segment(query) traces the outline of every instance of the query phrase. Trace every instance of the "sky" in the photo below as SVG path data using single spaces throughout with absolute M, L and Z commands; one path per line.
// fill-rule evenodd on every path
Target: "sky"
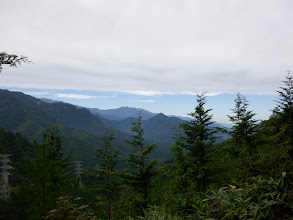
M 213 108 L 214 119 L 219 122 L 228 122 L 226 115 L 231 113 L 233 107 L 235 95 L 239 92 L 247 97 L 251 110 L 255 111 L 257 119 L 267 119 L 276 104 L 274 100 L 278 99 L 276 91 L 281 85 L 287 74 L 287 70 L 292 70 L 293 32 L 293 0 L 220 0 L 61 0 L 12 0 L 6 1 L 0 0 L 0 17 L 1 21 L 0 50 L 8 53 L 27 56 L 34 64 L 24 64 L 18 68 L 4 67 L 0 77 L 0 88 L 24 92 L 31 95 L 59 100 L 83 106 L 103 109 L 116 108 L 121 106 L 140 107 L 155 112 L 162 112 L 166 114 L 184 116 L 193 110 L 196 104 L 195 93 L 207 92 L 208 98 L 208 107 Z

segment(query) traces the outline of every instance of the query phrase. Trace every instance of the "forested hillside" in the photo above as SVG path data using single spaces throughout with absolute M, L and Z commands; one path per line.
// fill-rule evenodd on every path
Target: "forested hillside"
M 6 90 L 0 90 L 0 125 L 9 131 L 18 132 L 30 140 L 36 139 L 41 141 L 43 132 L 52 127 L 58 125 L 64 137 L 63 147 L 66 155 L 73 154 L 75 160 L 83 160 L 86 166 L 94 166 L 94 154 L 93 150 L 100 141 L 99 140 L 108 129 L 111 129 L 116 138 L 115 141 L 115 148 L 120 149 L 123 153 L 121 157 L 125 157 L 125 155 L 131 151 L 123 140 L 129 139 L 130 127 L 133 120 L 126 125 L 126 130 L 120 127 L 112 121 L 92 114 L 87 110 L 83 108 L 79 108 L 70 104 L 59 102 L 52 102 L 50 103 L 19 92 L 13 92 Z M 154 140 L 148 135 L 146 142 L 159 144 L 159 153 L 154 153 L 154 156 L 160 156 L 163 162 L 171 157 L 168 147 L 164 142 L 164 137 L 159 140 Z M 160 131 L 166 131 L 172 134 L 171 124 L 165 124 L 165 129 Z M 168 137 L 169 143 L 172 138 Z
M 163 219 L 289 219 L 293 217 L 293 172 L 293 77 L 289 74 L 284 81 L 284 86 L 278 89 L 279 98 L 269 120 L 259 122 L 255 118 L 255 113 L 251 110 L 246 97 L 238 93 L 235 98 L 235 106 L 227 116 L 234 127 L 228 130 L 214 126 L 211 109 L 206 108 L 207 101 L 205 94 L 197 94 L 196 99 L 197 103 L 193 112 L 188 115 L 192 118 L 189 122 L 159 114 L 144 121 L 141 114 L 136 118 L 127 118 L 116 122 L 94 116 L 89 112 L 64 103 L 46 103 L 25 95 L 2 90 L 0 100 L 1 107 L 0 118 L 1 126 L 10 131 L 18 131 L 28 137 L 38 137 L 37 141 L 31 142 L 17 134 L 0 129 L 0 148 L 3 153 L 11 154 L 13 168 L 10 187 L 11 195 L 8 199 L 1 199 L 1 218 L 6 219 Z M 169 135 L 170 130 L 166 129 L 167 123 L 173 123 L 178 126 L 174 133 L 174 142 L 165 142 L 172 157 L 162 164 L 159 147 L 155 143 L 155 139 L 163 139 Z M 72 154 L 92 154 L 94 163 L 90 163 L 77 175 L 73 165 L 67 155 Z M 228 140 L 220 143 L 216 139 L 223 134 L 228 135 Z M 106 123 L 115 125 L 117 129 L 110 130 L 105 127 Z M 55 122 L 61 122 L 60 128 L 52 127 Z M 166 132 L 156 133 L 155 128 Z M 98 142 L 97 138 L 96 133 L 101 134 Z M 118 145 L 124 140 L 124 147 Z M 85 142 L 88 148 L 81 148 Z M 83 156 L 77 157 L 79 161 Z

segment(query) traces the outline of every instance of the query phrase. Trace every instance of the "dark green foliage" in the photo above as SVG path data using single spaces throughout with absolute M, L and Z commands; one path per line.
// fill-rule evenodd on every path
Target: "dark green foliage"
M 257 133 L 257 120 L 254 119 L 255 114 L 252 111 L 248 110 L 248 102 L 245 97 L 238 93 L 235 100 L 235 108 L 230 110 L 233 112 L 233 116 L 227 115 L 229 119 L 234 125 L 230 133 L 232 137 L 231 142 L 230 149 L 226 149 L 235 157 L 241 158 L 241 165 L 244 170 L 248 173 L 253 172 L 255 175 L 255 168 L 253 163 L 256 159 Z
M 97 154 L 96 153 L 97 162 L 96 160 L 97 168 L 96 172 L 97 174 L 97 188 L 94 189 L 98 194 L 97 196 L 99 200 L 97 206 L 102 206 L 102 210 L 101 214 L 106 213 L 106 215 L 101 215 L 101 217 L 107 216 L 108 219 L 114 219 L 115 211 L 117 204 L 115 204 L 119 198 L 119 193 L 121 190 L 121 181 L 119 177 L 119 173 L 116 169 L 118 162 L 117 158 L 120 151 L 114 151 L 112 147 L 112 143 L 114 139 L 114 137 L 112 133 L 106 134 L 101 139 L 103 146 L 96 148 Z
M 137 120 L 131 124 L 133 125 L 132 130 L 135 133 L 132 136 L 132 140 L 125 141 L 135 150 L 135 153 L 129 153 L 128 155 L 127 162 L 131 168 L 131 169 L 124 171 L 126 172 L 125 176 L 130 185 L 135 189 L 136 195 L 138 201 L 141 195 L 141 201 L 138 202 L 139 208 L 146 208 L 147 201 L 149 196 L 149 191 L 151 187 L 151 181 L 154 176 L 158 173 L 158 169 L 156 166 L 160 160 L 158 159 L 149 160 L 149 155 L 156 147 L 156 145 L 152 145 L 146 146 L 144 144 L 144 137 L 143 139 L 144 132 L 141 126 L 141 120 L 142 118 L 140 114 Z
M 243 183 L 235 183 L 226 187 L 222 187 L 218 189 L 210 191 L 204 198 L 198 198 L 198 201 L 193 206 L 196 213 L 192 219 L 288 219 L 292 214 L 292 202 L 287 202 L 293 194 L 288 189 L 284 182 L 284 178 L 287 173 L 282 173 L 282 177 L 278 179 L 269 178 L 267 179 L 260 176 L 252 177 Z
M 277 102 L 277 107 L 274 111 L 274 113 L 278 115 L 281 123 L 286 125 L 286 132 L 290 141 L 291 146 L 293 143 L 293 76 L 291 75 L 291 71 L 288 71 L 288 76 L 287 74 L 286 80 L 283 81 L 284 85 L 284 87 L 280 87 L 277 91 L 279 95 L 279 99 Z M 293 160 L 293 153 L 291 153 L 291 156 Z
M 293 106 L 293 76 L 291 75 L 291 71 L 288 71 L 288 75 L 286 76 L 286 80 L 285 80 L 282 82 L 286 85 L 284 87 L 280 87 L 280 92 L 279 90 L 277 91 L 280 97 L 280 98 L 277 102 L 277 108 L 284 113 L 287 113 Z
M 68 165 L 68 158 L 63 158 L 63 154 L 61 151 L 61 136 L 58 129 L 55 128 L 44 133 L 43 143 L 34 142 L 36 157 L 29 159 L 25 162 L 23 171 L 28 181 L 20 186 L 12 196 L 12 197 L 24 218 L 31 219 L 38 219 L 42 216 L 45 216 L 47 212 L 55 207 L 56 198 L 62 195 L 68 195 L 72 193 L 73 185 L 68 173 L 65 173 L 65 169 Z
M 234 125 L 232 128 L 231 134 L 238 148 L 248 146 L 250 150 L 252 150 L 254 143 L 254 136 L 256 132 L 256 126 L 257 120 L 254 119 L 255 114 L 251 111 L 248 110 L 248 102 L 245 97 L 238 93 L 235 100 L 235 108 L 230 110 L 235 114 L 232 116 L 228 115 L 229 119 Z
M 287 177 L 292 178 L 293 162 L 290 157 L 290 153 L 291 147 L 285 133 L 286 133 L 286 126 L 284 126 L 279 129 L 274 126 L 268 126 L 270 127 L 265 127 L 260 135 L 259 139 L 259 143 L 260 147 L 257 148 L 256 155 L 256 159 L 252 163 L 255 170 L 254 171 L 255 173 L 276 178 L 281 172 L 287 172 Z
M 212 109 L 205 109 L 206 97 L 202 94 L 197 94 L 197 101 L 198 105 L 196 106 L 195 111 L 189 114 L 193 118 L 192 120 L 181 125 L 182 131 L 175 139 L 175 144 L 172 148 L 173 153 L 175 158 L 177 172 L 180 172 L 179 184 L 182 189 L 195 184 L 195 187 L 202 189 L 206 188 L 207 184 L 207 172 L 206 166 L 209 159 L 209 154 L 212 146 L 215 141 L 215 133 L 217 132 L 215 128 L 210 127 L 213 123 L 211 120 L 213 116 L 209 114 Z
M 19 134 L 17 133 L 15 134 L 11 132 L 5 131 L 4 129 L 0 127 L 0 150 L 1 154 L 11 154 L 10 159 L 12 162 L 11 164 L 14 168 L 9 171 L 13 174 L 12 175 L 10 179 L 10 184 L 13 186 L 23 181 L 23 177 L 20 170 L 22 166 L 22 161 L 26 158 L 27 158 L 31 157 L 35 155 L 33 144 Z

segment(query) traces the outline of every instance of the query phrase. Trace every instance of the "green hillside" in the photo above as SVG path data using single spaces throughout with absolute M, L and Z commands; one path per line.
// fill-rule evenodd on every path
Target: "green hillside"
M 18 92 L 11 92 L 7 90 L 0 90 L 0 126 L 9 131 L 18 132 L 30 140 L 35 139 L 40 141 L 43 136 L 43 132 L 51 128 L 57 124 L 60 128 L 61 132 L 64 137 L 64 150 L 67 155 L 73 154 L 72 160 L 82 160 L 86 166 L 94 166 L 94 150 L 100 143 L 100 139 L 110 127 L 115 137 L 115 148 L 119 149 L 122 153 L 120 157 L 123 161 L 126 154 L 131 151 L 124 141 L 125 140 L 129 139 L 130 130 L 132 120 L 124 127 L 129 129 L 129 132 L 111 123 L 112 121 L 92 115 L 87 109 L 80 109 L 72 105 L 64 103 L 48 103 L 25 94 Z M 168 145 L 156 141 L 160 146 L 154 156 L 159 156 L 163 162 L 171 157 Z M 153 140 L 146 140 L 146 143 L 154 143 Z

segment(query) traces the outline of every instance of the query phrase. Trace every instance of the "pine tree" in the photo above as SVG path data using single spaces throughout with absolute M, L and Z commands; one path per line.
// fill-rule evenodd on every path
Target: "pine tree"
M 239 93 L 238 93 L 234 101 L 235 101 L 235 108 L 231 109 L 234 114 L 233 116 L 227 115 L 229 119 L 234 125 L 231 132 L 230 133 L 235 142 L 239 149 L 238 150 L 246 146 L 248 146 L 249 152 L 249 154 L 252 154 L 252 151 L 255 146 L 255 142 L 254 144 L 255 139 L 256 127 L 257 120 L 254 119 L 255 114 L 252 111 L 248 110 L 248 102 L 244 96 Z
M 212 109 L 205 109 L 206 102 L 206 98 L 204 94 L 197 94 L 197 105 L 194 112 L 188 114 L 193 118 L 191 121 L 182 124 L 181 126 L 183 134 L 178 137 L 176 142 L 172 149 L 175 159 L 177 163 L 185 157 L 188 161 L 190 169 L 186 170 L 187 167 L 185 163 L 184 167 L 182 167 L 182 164 L 176 164 L 176 166 L 181 167 L 183 172 L 187 172 L 181 174 L 182 178 L 184 175 L 187 181 L 187 186 L 195 182 L 198 188 L 203 189 L 207 186 L 207 174 L 206 165 L 209 160 L 209 151 L 216 139 L 215 134 L 218 131 L 210 126 L 214 123 L 211 121 L 213 116 L 209 114 Z
M 286 125 L 287 127 L 287 132 L 286 132 L 290 140 L 290 143 L 293 144 L 293 76 L 291 75 L 291 71 L 288 71 L 288 74 L 283 82 L 285 85 L 284 87 L 280 87 L 280 90 L 276 91 L 279 93 L 279 99 L 277 102 L 277 107 L 274 112 L 275 113 L 280 117 L 281 121 L 281 123 Z
M 55 208 L 56 198 L 65 195 L 71 195 L 73 186 L 72 181 L 69 177 L 69 173 L 66 173 L 65 170 L 68 165 L 68 158 L 63 158 L 61 139 L 62 138 L 58 129 L 54 129 L 44 133 L 43 142 L 41 143 L 34 142 L 36 157 L 27 160 L 24 165 L 24 173 L 28 179 L 28 183 L 22 185 L 14 195 L 16 202 L 26 213 L 22 218 L 35 219 L 39 219 L 47 214 L 48 210 Z
M 185 143 L 184 142 L 181 126 L 180 125 L 177 131 L 176 130 L 177 134 L 174 137 L 174 144 L 171 148 L 171 150 L 174 156 L 174 167 L 171 171 L 170 176 L 175 177 L 173 180 L 178 184 L 180 192 L 185 193 L 186 193 L 187 188 L 189 185 L 188 179 L 188 175 L 190 171 L 192 168 L 188 155 Z
M 97 180 L 98 188 L 95 189 L 98 191 L 98 195 L 101 199 L 105 198 L 102 203 L 106 205 L 105 208 L 109 219 L 114 219 L 114 204 L 118 197 L 120 187 L 119 186 L 120 184 L 118 172 L 115 168 L 119 161 L 117 159 L 119 152 L 112 149 L 112 144 L 114 137 L 112 133 L 110 134 L 105 134 L 101 139 L 104 144 L 103 146 L 96 149 L 97 151 L 96 157 L 97 159 L 96 163 L 98 169 L 96 171 L 98 175 L 98 182 Z
M 127 140 L 125 142 L 129 144 L 135 151 L 135 153 L 129 153 L 128 155 L 127 162 L 132 169 L 126 170 L 126 178 L 130 184 L 134 188 L 137 193 L 137 199 L 140 193 L 142 197 L 141 208 L 146 208 L 147 201 L 149 196 L 149 191 L 151 187 L 151 182 L 158 172 L 158 168 L 155 168 L 159 161 L 159 159 L 155 159 L 149 160 L 149 154 L 154 151 L 157 146 L 153 144 L 145 147 L 144 140 L 144 131 L 142 128 L 142 122 L 141 124 L 142 117 L 140 113 L 136 121 L 132 123 L 133 126 L 131 130 L 136 134 L 131 135 L 132 139 L 131 141 Z

